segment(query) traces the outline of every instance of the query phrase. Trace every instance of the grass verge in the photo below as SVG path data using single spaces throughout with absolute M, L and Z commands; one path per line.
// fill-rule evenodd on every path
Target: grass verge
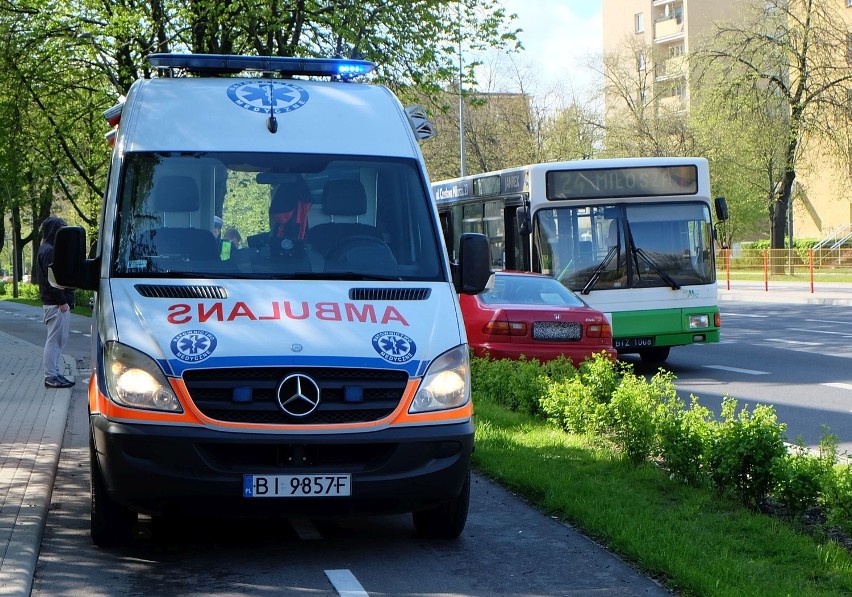
M 509 411 L 485 399 L 477 398 L 477 439 L 474 463 L 478 471 L 521 494 L 540 509 L 569 523 L 681 595 L 727 596 L 768 595 L 805 597 L 852 594 L 852 555 L 842 547 L 823 537 L 808 536 L 793 524 L 780 519 L 747 510 L 738 503 L 721 497 L 711 489 L 695 489 L 670 480 L 665 472 L 652 464 L 637 466 L 627 463 L 620 455 L 586 437 L 570 435 L 529 416 Z

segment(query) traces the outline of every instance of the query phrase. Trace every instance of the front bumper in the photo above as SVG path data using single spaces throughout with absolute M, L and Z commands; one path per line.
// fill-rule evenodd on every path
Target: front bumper
M 284 435 L 264 433 L 225 433 L 208 429 L 161 425 L 144 425 L 113 422 L 96 413 L 90 419 L 99 464 L 110 497 L 138 512 L 151 514 L 204 513 L 243 515 L 328 515 L 401 513 L 429 508 L 458 495 L 469 471 L 474 438 L 473 422 L 415 427 L 393 428 L 361 433 Z M 253 499 L 242 497 L 244 474 L 336 474 L 351 473 L 352 496 L 345 497 Z

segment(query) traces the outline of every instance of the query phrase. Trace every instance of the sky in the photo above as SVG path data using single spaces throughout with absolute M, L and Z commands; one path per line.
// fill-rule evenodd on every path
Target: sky
M 524 48 L 522 59 L 534 65 L 544 87 L 559 83 L 570 85 L 577 92 L 594 84 L 595 75 L 583 65 L 585 56 L 591 54 L 598 55 L 602 53 L 602 29 L 601 0 L 501 0 L 507 12 L 517 14 L 515 26 L 523 29 L 519 36 Z

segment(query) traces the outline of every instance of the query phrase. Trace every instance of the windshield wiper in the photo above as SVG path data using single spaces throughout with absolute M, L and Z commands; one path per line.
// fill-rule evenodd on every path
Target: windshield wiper
M 634 255 L 642 257 L 645 262 L 674 290 L 680 289 L 681 285 L 655 263 L 653 259 L 642 249 L 634 246 Z M 638 275 L 638 266 L 637 268 L 637 277 Z
M 602 274 L 606 267 L 619 250 L 618 244 L 610 248 L 606 256 L 596 268 L 583 288 L 581 293 L 585 295 L 589 294 Z

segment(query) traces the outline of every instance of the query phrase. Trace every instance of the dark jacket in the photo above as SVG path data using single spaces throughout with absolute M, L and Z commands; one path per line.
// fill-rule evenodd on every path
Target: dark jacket
M 41 229 L 42 242 L 39 248 L 37 259 L 38 263 L 38 280 L 41 302 L 45 305 L 55 305 L 68 304 L 71 308 L 75 306 L 75 294 L 73 289 L 61 289 L 52 287 L 48 281 L 48 267 L 53 263 L 55 237 L 59 229 L 66 225 L 60 217 L 50 216 L 42 224 Z

